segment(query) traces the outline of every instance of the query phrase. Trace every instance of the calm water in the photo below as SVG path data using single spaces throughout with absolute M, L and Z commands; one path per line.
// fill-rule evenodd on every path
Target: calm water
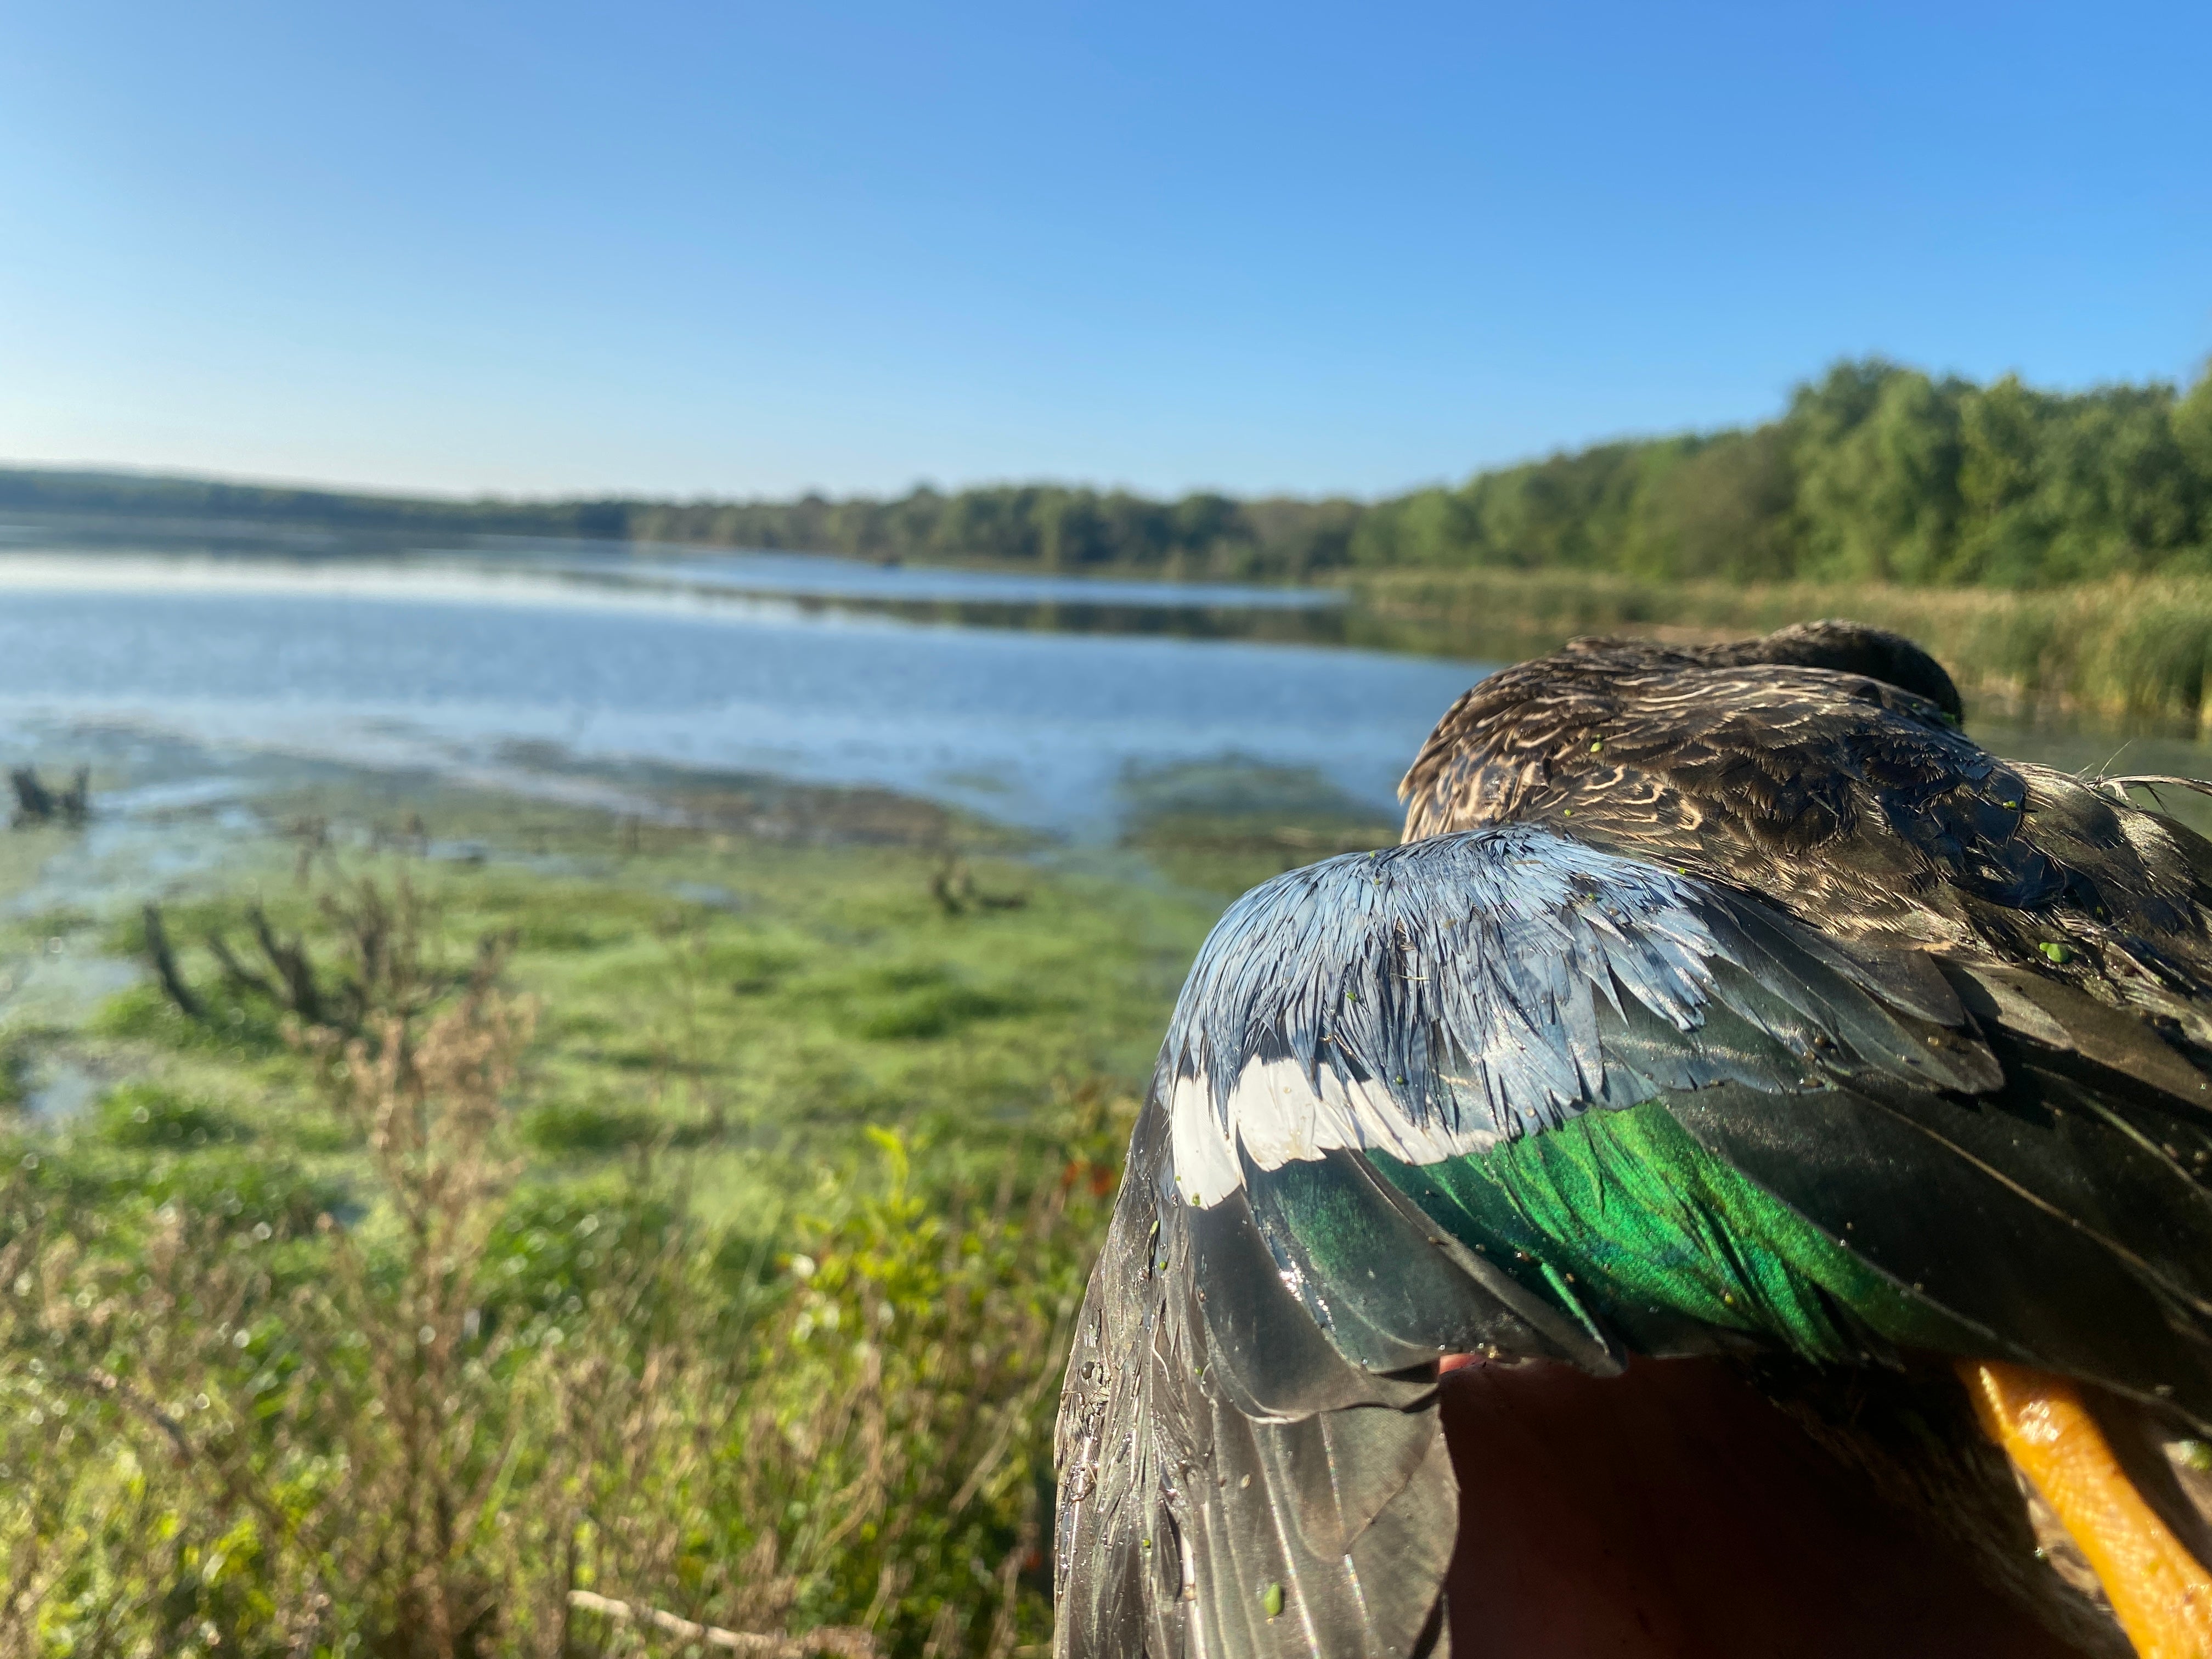
M 1068 590 L 1104 589 L 1127 604 L 1129 584 L 915 571 L 769 556 L 627 562 L 605 557 L 332 560 L 300 562 L 26 550 L 0 555 L 0 752 L 60 754 L 88 729 L 183 740 L 206 750 L 433 770 L 526 786 L 558 775 L 562 761 L 630 760 L 892 787 L 1084 839 L 1111 835 L 1133 779 L 1170 767 L 1237 761 L 1313 775 L 1357 800 L 1387 809 L 1401 770 L 1437 714 L 1483 670 L 1478 665 L 1346 650 L 1144 635 L 1056 634 L 929 624 L 759 596 L 766 589 L 880 599 L 886 590 L 1068 603 Z M 1189 597 L 1215 609 L 1310 602 L 1275 590 L 1212 587 Z

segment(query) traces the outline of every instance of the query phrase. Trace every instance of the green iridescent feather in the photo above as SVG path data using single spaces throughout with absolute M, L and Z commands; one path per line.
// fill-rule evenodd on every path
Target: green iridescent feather
M 1900 1346 L 1954 1348 L 1962 1334 L 1959 1324 L 1697 1143 L 1658 1099 L 1624 1110 L 1590 1110 L 1552 1130 L 1506 1142 L 1482 1155 L 1420 1166 L 1373 1154 L 1373 1165 L 1454 1237 L 1600 1334 L 1596 1322 L 1632 1329 L 1660 1314 L 1772 1341 L 1815 1362 L 1850 1361 L 1863 1354 L 1867 1331 Z

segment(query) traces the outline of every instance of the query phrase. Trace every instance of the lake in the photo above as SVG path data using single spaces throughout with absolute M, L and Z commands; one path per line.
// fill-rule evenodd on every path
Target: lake
M 854 561 L 783 555 L 637 558 L 556 547 L 307 559 L 45 548 L 19 539 L 0 560 L 0 751 L 61 764 L 80 753 L 123 766 L 125 787 L 213 787 L 226 770 L 272 757 L 445 775 L 525 791 L 568 787 L 575 768 L 618 761 L 890 787 L 1083 842 L 1114 836 L 1134 785 L 1170 769 L 1227 765 L 1322 785 L 1353 805 L 1388 812 L 1398 776 L 1434 720 L 1483 665 L 1352 650 L 1177 635 L 1171 630 L 1060 632 L 926 622 L 887 611 L 923 602 L 1261 612 L 1335 605 L 1334 593 L 877 568 Z M 210 777 L 178 776 L 181 751 Z

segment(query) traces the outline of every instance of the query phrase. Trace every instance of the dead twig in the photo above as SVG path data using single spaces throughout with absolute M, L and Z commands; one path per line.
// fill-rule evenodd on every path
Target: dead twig
M 149 902 L 143 907 L 143 915 L 145 947 L 159 982 L 175 1006 L 186 1017 L 198 1021 L 205 1018 L 204 1007 L 183 979 L 176 964 L 173 951 L 167 935 L 159 905 Z
M 288 1006 L 306 1023 L 313 1026 L 326 1023 L 322 994 L 302 939 L 283 941 L 276 936 L 261 905 L 249 906 L 246 915 L 264 955 L 283 981 Z
M 206 936 L 206 945 L 234 988 L 256 993 L 274 1003 L 281 1004 L 282 1000 L 276 988 L 264 976 L 248 969 L 238 960 L 222 933 L 211 930 Z
M 875 1659 L 878 1647 L 872 1632 L 853 1626 L 823 1626 L 798 1636 L 739 1632 L 695 1623 L 674 1613 L 581 1590 L 570 1590 L 567 1598 L 569 1607 L 597 1613 L 616 1622 L 643 1624 L 680 1639 L 768 1659 L 811 1659 L 811 1655 L 835 1654 L 848 1659 Z

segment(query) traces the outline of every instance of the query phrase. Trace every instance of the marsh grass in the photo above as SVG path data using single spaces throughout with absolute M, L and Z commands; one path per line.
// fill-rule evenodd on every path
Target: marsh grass
M 1599 573 L 1471 570 L 1449 573 L 1385 572 L 1354 579 L 1359 619 L 1354 632 L 1366 642 L 1504 661 L 1553 648 L 1577 635 L 1613 631 L 1698 638 L 1749 634 L 1823 616 L 1844 616 L 1897 629 L 1932 650 L 1981 709 L 2014 715 L 2079 711 L 2131 727 L 2200 732 L 2212 716 L 2207 679 L 2212 659 L 2212 580 L 2139 578 L 2035 589 L 1906 587 L 1879 585 L 1655 583 Z
M 1049 1628 L 1043 1577 L 1051 1392 L 1128 1121 L 1114 1089 L 1056 1087 L 1015 1128 L 964 1140 L 927 1112 L 778 1167 L 777 1200 L 703 1214 L 674 1130 L 731 1111 L 730 1009 L 805 979 L 818 958 L 799 934 L 664 914 L 635 938 L 617 895 L 568 954 L 653 960 L 659 1024 L 626 1095 L 619 1164 L 550 1184 L 526 1168 L 576 1072 L 547 1053 L 561 1006 L 515 988 L 532 948 L 526 926 L 450 970 L 441 952 L 511 905 L 472 889 L 459 924 L 390 883 L 268 903 L 271 936 L 327 971 L 348 948 L 348 914 L 411 915 L 380 968 L 320 981 L 362 987 L 342 1024 L 286 1023 L 285 994 L 186 953 L 213 1018 L 195 1021 L 134 992 L 110 1008 L 105 1029 L 234 1097 L 151 1080 L 115 1090 L 74 1135 L 17 1139 L 0 1206 L 1 1655 L 179 1654 L 567 1655 L 676 1651 L 683 1641 L 647 1620 L 608 1618 L 607 1600 L 763 1638 L 760 1652 L 1004 1656 Z M 805 997 L 889 1047 L 952 1040 L 952 1027 L 1009 1017 L 956 969 L 840 972 L 822 964 Z M 540 962 L 539 994 L 581 982 Z M 239 915 L 216 903 L 182 938 Z M 602 1020 L 591 1042 L 635 1036 Z

